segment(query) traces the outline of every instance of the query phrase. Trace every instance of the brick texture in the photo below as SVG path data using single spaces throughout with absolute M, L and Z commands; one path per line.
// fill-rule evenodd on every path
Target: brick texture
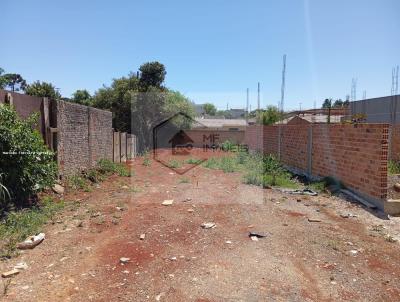
M 94 166 L 99 159 L 104 158 L 112 160 L 112 119 L 111 112 L 100 110 L 77 104 L 62 101 L 58 101 L 56 106 L 57 110 L 58 145 L 57 144 L 58 161 L 60 174 L 67 175 L 77 173 L 84 169 Z
M 400 161 L 400 124 L 399 124 L 392 126 L 392 132 L 391 151 L 391 159 L 396 161 Z
M 245 135 L 245 141 L 248 145 L 250 150 L 257 150 L 267 154 L 280 155 L 281 162 L 289 167 L 296 168 L 310 175 L 319 177 L 330 176 L 336 177 L 348 187 L 372 200 L 380 202 L 387 198 L 387 171 L 388 149 L 388 136 L 389 126 L 385 124 L 331 125 L 324 124 L 304 125 L 299 124 L 295 126 L 291 125 L 270 126 L 249 126 Z M 259 130 L 263 127 L 263 144 L 260 143 Z M 392 148 L 398 148 L 397 144 L 392 144 Z

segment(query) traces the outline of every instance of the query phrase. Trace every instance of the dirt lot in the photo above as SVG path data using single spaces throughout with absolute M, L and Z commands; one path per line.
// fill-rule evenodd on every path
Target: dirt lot
M 34 249 L 25 252 L 16 258 L 0 263 L 1 272 L 9 269 L 23 260 L 29 267 L 13 278 L 7 289 L 3 301 L 281 301 L 400 301 L 400 262 L 399 243 L 388 239 L 386 233 L 398 238 L 400 231 L 400 218 L 386 217 L 381 213 L 368 211 L 364 208 L 341 197 L 318 196 L 308 197 L 284 194 L 274 190 L 241 184 L 240 174 L 211 170 L 199 166 L 181 176 L 153 160 L 149 167 L 142 164 L 143 158 L 133 162 L 134 176 L 130 178 L 112 177 L 89 193 L 69 193 L 64 198 L 75 205 L 45 227 L 46 240 Z M 266 237 L 253 242 L 248 236 L 250 230 L 265 233 Z M 204 229 L 199 226 L 204 222 L 216 222 L 216 228 Z M 160 204 L 166 199 L 173 199 L 174 203 L 168 207 Z M 120 263 L 120 257 L 127 257 L 131 260 L 125 264 Z M 349 213 L 357 216 L 344 218 L 340 215 Z M 308 218 L 320 219 L 320 222 L 309 222 Z M 145 234 L 144 240 L 139 239 L 140 234 Z

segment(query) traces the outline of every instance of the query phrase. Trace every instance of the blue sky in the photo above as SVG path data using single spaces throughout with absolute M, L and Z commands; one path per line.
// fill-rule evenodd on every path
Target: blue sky
M 229 101 L 229 107 L 240 108 L 245 106 L 245 90 L 250 87 L 252 108 L 256 107 L 256 94 L 257 82 L 261 83 L 262 105 L 277 104 L 280 98 L 282 55 L 287 53 L 287 65 L 285 109 L 297 109 L 302 102 L 302 108 L 320 106 L 324 97 L 343 98 L 350 93 L 352 77 L 357 78 L 357 97 L 361 98 L 365 89 L 368 97 L 390 95 L 392 66 L 400 64 L 400 0 L 275 0 L 230 1 L 214 0 L 192 1 L 183 0 L 115 1 L 56 1 L 52 0 L 32 1 L 1 0 L 0 33 L 1 37 L 0 66 L 8 72 L 19 72 L 29 81 L 40 80 L 54 83 L 64 96 L 68 96 L 77 89 L 86 89 L 93 92 L 104 84 L 109 85 L 112 79 L 136 70 L 144 62 L 157 60 L 166 65 L 167 71 L 166 85 L 185 94 L 198 103 L 209 101 L 224 109 Z

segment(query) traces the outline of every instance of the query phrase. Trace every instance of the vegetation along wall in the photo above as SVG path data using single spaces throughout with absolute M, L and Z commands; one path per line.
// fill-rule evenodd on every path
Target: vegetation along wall
M 389 124 L 315 124 L 309 125 L 249 126 L 245 135 L 245 141 L 248 145 L 250 150 L 256 150 L 268 154 L 272 154 L 279 158 L 282 163 L 312 177 L 318 177 L 333 176 L 340 180 L 350 189 L 371 201 L 382 208 L 383 202 L 387 197 L 387 173 Z M 262 129 L 262 145 L 260 141 L 260 129 Z

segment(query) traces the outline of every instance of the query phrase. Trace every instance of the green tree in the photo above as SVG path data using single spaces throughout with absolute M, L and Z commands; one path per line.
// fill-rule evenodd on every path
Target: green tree
M 213 116 L 215 116 L 217 111 L 217 109 L 214 104 L 209 103 L 205 103 L 203 107 L 206 114 Z
M 7 89 L 7 88 L 14 92 L 15 91 L 24 91 L 26 88 L 27 84 L 20 74 L 10 73 L 6 74 L 1 75 L 0 84 L 1 87 Z M 1 71 L 4 72 L 4 70 Z
M 324 100 L 322 107 L 323 109 L 327 109 L 332 107 L 332 99 L 328 99 L 328 98 Z
M 340 99 L 338 99 L 334 102 L 333 107 L 336 108 L 340 108 L 344 106 L 344 102 Z
M 19 119 L 15 110 L 11 107 L 4 104 L 0 104 L 0 172 L 2 185 L 7 189 L 11 196 L 12 204 L 0 204 L 0 210 L 5 210 L 13 204 L 15 206 L 21 206 L 42 189 L 53 185 L 57 174 L 57 167 L 54 161 L 54 156 L 53 152 L 49 151 L 43 141 L 41 134 L 35 129 L 37 126 L 38 115 L 32 116 L 26 120 Z
M 159 88 L 162 88 L 162 85 L 165 79 L 166 73 L 167 73 L 164 65 L 156 61 L 154 62 L 149 62 L 142 65 L 141 65 L 139 69 L 140 73 L 140 85 L 141 89 L 145 91 L 151 86 Z
M 84 89 L 85 90 L 78 90 L 73 93 L 71 101 L 76 103 L 88 106 L 91 106 L 93 103 L 93 99 L 89 92 L 88 91 Z
M 279 121 L 280 119 L 281 114 L 276 106 L 268 106 L 266 110 L 264 111 L 258 111 L 256 114 L 256 119 L 257 123 L 265 125 L 271 125 Z
M 4 71 L 5 70 L 0 67 L 0 89 L 4 89 L 5 85 L 5 79 L 3 77 Z
M 61 95 L 51 83 L 37 81 L 27 86 L 25 90 L 25 93 L 32 96 L 43 97 L 48 97 L 48 98 L 56 100 L 61 98 Z

